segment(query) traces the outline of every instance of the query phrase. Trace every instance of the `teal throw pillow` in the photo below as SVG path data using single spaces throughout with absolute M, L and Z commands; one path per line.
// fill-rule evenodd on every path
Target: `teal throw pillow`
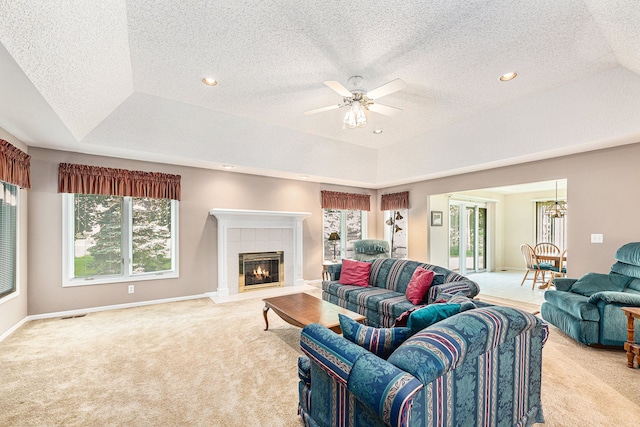
M 594 273 L 587 273 L 573 284 L 570 289 L 570 292 L 589 297 L 595 293 L 603 291 L 622 291 L 626 285 L 628 281 L 616 280 L 612 281 L 608 274 Z
M 411 329 L 406 327 L 386 328 L 378 328 L 362 325 L 349 317 L 339 314 L 339 321 L 343 336 L 350 341 L 364 348 L 377 356 L 386 360 L 393 351 L 411 336 Z
M 407 326 L 414 334 L 425 328 L 431 325 L 456 314 L 460 312 L 461 304 L 455 304 L 448 303 L 444 304 L 432 304 L 420 309 L 413 311 L 409 316 Z

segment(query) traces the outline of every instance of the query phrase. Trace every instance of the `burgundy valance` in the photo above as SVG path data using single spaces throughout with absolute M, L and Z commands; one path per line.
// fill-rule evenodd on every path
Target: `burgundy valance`
M 65 193 L 92 194 L 171 199 L 180 200 L 181 196 L 180 175 L 174 175 L 154 172 L 132 171 L 127 170 L 66 163 L 59 163 L 58 192 Z
M 328 191 L 321 191 L 322 199 L 322 209 L 329 209 L 354 210 L 361 210 L 370 211 L 370 195 L 366 194 L 347 193 Z
M 385 211 L 390 210 L 409 209 L 409 191 L 404 192 L 395 193 L 389 194 L 385 194 L 381 196 L 381 210 Z
M 30 177 L 30 156 L 23 151 L 14 146 L 6 140 L 0 139 L 0 180 L 28 189 L 31 188 Z

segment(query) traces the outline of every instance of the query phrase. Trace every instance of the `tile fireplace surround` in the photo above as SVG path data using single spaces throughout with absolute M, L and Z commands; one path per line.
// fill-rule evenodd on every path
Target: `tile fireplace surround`
M 224 297 L 238 292 L 239 263 L 239 253 L 244 253 L 270 251 L 284 251 L 284 257 L 285 273 L 284 286 L 305 284 L 302 276 L 303 260 L 303 232 L 302 227 L 304 219 L 312 214 L 308 212 L 295 212 L 225 209 L 213 208 L 208 213 L 217 218 L 217 244 L 218 252 L 217 261 L 218 273 L 217 296 Z

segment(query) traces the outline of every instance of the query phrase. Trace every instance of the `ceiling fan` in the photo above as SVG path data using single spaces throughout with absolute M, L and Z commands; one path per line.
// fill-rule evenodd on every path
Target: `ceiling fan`
M 347 81 L 352 90 L 349 90 L 340 83 L 336 81 L 326 81 L 323 83 L 343 97 L 343 102 L 338 104 L 307 111 L 303 114 L 309 115 L 349 106 L 349 110 L 345 116 L 343 123 L 343 128 L 348 128 L 365 127 L 367 119 L 364 111 L 371 111 L 389 116 L 393 116 L 403 111 L 398 108 L 385 105 L 373 102 L 377 99 L 405 88 L 406 84 L 400 79 L 393 80 L 377 88 L 367 92 L 361 86 L 363 78 L 360 76 L 353 76 Z

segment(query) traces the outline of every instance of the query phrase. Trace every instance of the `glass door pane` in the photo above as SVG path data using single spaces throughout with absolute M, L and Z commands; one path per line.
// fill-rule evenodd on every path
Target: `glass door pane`
M 476 206 L 465 206 L 466 216 L 466 221 L 464 229 L 460 231 L 465 233 L 465 272 L 476 271 Z
M 460 261 L 460 205 L 451 204 L 449 208 L 449 269 L 453 271 L 459 271 Z
M 480 207 L 478 209 L 477 245 L 477 262 L 478 270 L 486 270 L 487 266 L 487 259 L 486 255 L 487 239 L 486 233 L 487 215 L 487 209 Z
M 487 265 L 486 248 L 487 239 L 486 235 L 487 209 L 483 204 L 460 201 L 450 201 L 449 212 L 449 269 L 464 274 L 478 271 L 485 270 Z

